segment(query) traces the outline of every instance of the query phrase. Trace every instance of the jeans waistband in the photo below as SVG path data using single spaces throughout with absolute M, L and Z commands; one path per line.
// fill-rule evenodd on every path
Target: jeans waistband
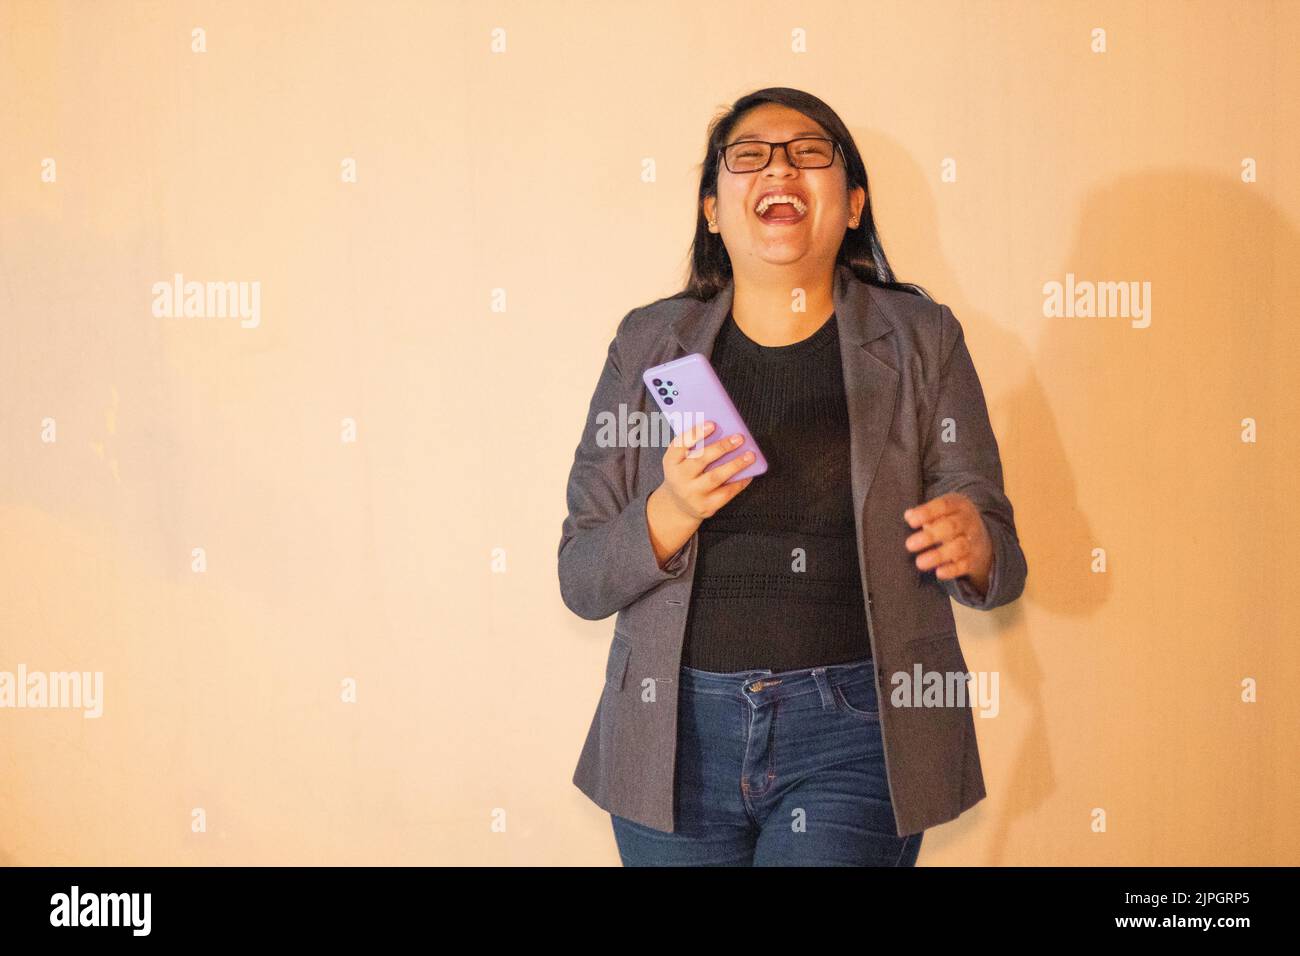
M 680 668 L 681 690 L 696 693 L 730 695 L 741 694 L 750 698 L 779 699 L 792 697 L 864 679 L 874 679 L 874 662 L 871 657 L 845 663 L 782 671 L 758 668 L 732 672 L 717 672 L 700 670 L 684 666 Z

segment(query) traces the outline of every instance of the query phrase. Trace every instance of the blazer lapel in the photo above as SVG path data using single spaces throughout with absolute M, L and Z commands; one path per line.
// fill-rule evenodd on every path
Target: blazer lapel
M 858 279 L 846 265 L 837 269 L 834 297 L 839 332 L 846 398 L 850 423 L 851 471 L 855 515 L 863 516 L 865 501 L 873 481 L 894 417 L 900 373 L 875 355 L 868 344 L 894 330 L 881 311 L 879 298 L 871 285 Z
M 850 427 L 851 459 L 851 479 L 855 514 L 861 516 L 892 422 L 896 403 L 899 372 L 875 356 L 868 347 L 869 343 L 893 330 L 881 311 L 878 298 L 869 284 L 859 280 L 849 267 L 841 264 L 837 266 L 833 284 L 833 301 L 836 314 Z M 690 308 L 672 323 L 672 331 L 684 354 L 698 352 L 710 358 L 716 337 L 730 310 L 734 296 L 734 278 L 712 299 L 704 302 L 693 300 Z

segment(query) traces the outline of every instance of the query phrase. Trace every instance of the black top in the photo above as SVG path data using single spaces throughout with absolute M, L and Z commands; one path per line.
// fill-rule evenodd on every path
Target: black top
M 810 337 L 786 346 L 764 347 L 747 338 L 729 314 L 714 343 L 710 362 L 768 460 L 768 470 L 699 527 L 699 547 L 681 662 L 697 670 L 730 672 L 760 667 L 780 671 L 846 662 L 871 657 L 852 503 L 849 430 L 837 321 L 834 314 Z

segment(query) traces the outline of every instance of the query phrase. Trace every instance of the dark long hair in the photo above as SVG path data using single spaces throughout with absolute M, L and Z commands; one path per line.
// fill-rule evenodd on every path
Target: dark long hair
M 740 98 L 710 124 L 697 201 L 697 223 L 691 253 L 691 268 L 686 288 L 673 298 L 688 297 L 706 300 L 713 298 L 732 277 L 731 263 L 720 234 L 709 232 L 703 210 L 703 199 L 716 194 L 720 150 L 729 140 L 734 128 L 748 110 L 765 103 L 776 103 L 792 108 L 820 124 L 841 147 L 846 162 L 847 190 L 861 185 L 866 194 L 859 226 L 846 232 L 835 263 L 849 266 L 858 278 L 871 285 L 910 293 L 933 299 L 922 286 L 897 281 L 885 255 L 873 217 L 866 169 L 858 149 L 847 128 L 831 107 L 812 94 L 791 88 L 775 87 L 752 92 Z

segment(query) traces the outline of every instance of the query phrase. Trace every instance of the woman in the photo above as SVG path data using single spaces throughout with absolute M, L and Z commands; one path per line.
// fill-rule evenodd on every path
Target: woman
M 895 282 L 872 221 L 865 168 L 847 128 L 827 105 L 807 93 L 778 87 L 746 95 L 712 125 L 703 169 L 690 283 L 683 293 L 628 313 L 611 343 L 569 479 L 559 562 L 560 591 L 569 609 L 589 620 L 617 614 L 604 688 L 573 780 L 609 814 L 625 865 L 914 865 L 925 827 L 952 819 L 985 795 L 969 702 L 961 696 L 967 676 L 949 599 L 987 611 L 1020 595 L 1027 573 L 980 384 L 956 318 L 918 287 Z M 640 377 L 644 369 L 696 351 L 707 355 L 770 464 L 763 476 L 724 483 L 751 461 L 731 436 L 709 434 L 707 423 L 676 437 L 664 451 L 611 424 L 622 415 L 653 408 Z M 939 674 L 948 695 L 923 694 L 913 675 Z M 741 452 L 711 471 L 705 468 L 734 449 Z

